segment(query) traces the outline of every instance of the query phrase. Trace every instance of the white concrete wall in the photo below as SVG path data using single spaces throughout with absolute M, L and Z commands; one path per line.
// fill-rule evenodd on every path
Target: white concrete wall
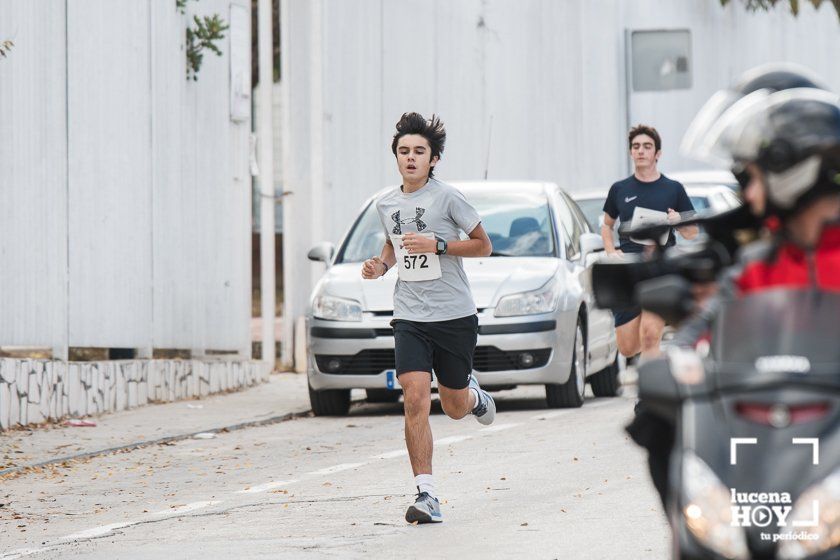
M 0 359 L 0 430 L 58 420 L 68 417 L 80 417 L 120 411 L 152 403 L 168 402 L 249 387 L 268 380 L 270 369 L 265 363 L 252 361 L 146 360 L 95 362 L 72 362 L 37 360 Z
M 187 3 L 188 13 L 180 15 L 173 0 L 80 0 L 32 2 L 28 0 L 0 1 L 0 37 L 14 39 L 15 49 L 0 64 L 0 250 L 0 345 L 51 346 L 60 354 L 67 346 L 214 349 L 250 354 L 250 178 L 248 164 L 250 123 L 230 120 L 230 34 L 221 42 L 222 57 L 206 52 L 197 83 L 185 78 L 184 31 L 192 16 L 217 13 L 229 22 L 231 4 L 250 9 L 250 0 L 205 0 Z
M 663 171 L 697 166 L 678 157 L 677 147 L 686 125 L 713 91 L 725 86 L 746 69 L 763 62 L 786 60 L 805 63 L 840 90 L 840 67 L 834 61 L 840 49 L 837 15 L 826 2 L 819 13 L 805 2 L 797 20 L 782 7 L 771 13 L 746 13 L 740 1 L 722 8 L 716 0 L 462 0 L 454 2 L 447 0 L 287 0 L 282 19 L 285 122 L 283 188 L 296 193 L 284 200 L 285 284 L 288 316 L 303 314 L 308 296 L 324 265 L 307 262 L 305 253 L 313 243 L 326 240 L 337 242 L 350 225 L 362 200 L 384 186 L 400 182 L 389 144 L 396 122 L 403 111 L 436 112 L 446 121 L 448 135 L 446 150 L 435 174 L 444 179 L 483 179 L 486 166 L 489 179 L 528 179 L 553 181 L 570 191 L 607 187 L 629 171 L 625 136 L 629 123 L 648 122 L 662 130 L 664 141 Z M 626 30 L 685 28 L 692 30 L 693 86 L 690 90 L 628 94 L 625 43 Z

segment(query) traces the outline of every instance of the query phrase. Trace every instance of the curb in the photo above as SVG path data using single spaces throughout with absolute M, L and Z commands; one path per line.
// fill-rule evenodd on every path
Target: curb
M 228 432 L 274 424 L 310 416 L 312 414 L 311 410 L 294 412 L 259 420 L 248 421 L 236 424 L 216 428 L 199 430 L 194 432 L 172 436 L 168 436 L 152 440 L 146 440 L 100 450 L 90 451 L 48 460 L 32 464 L 8 468 L 0 470 L 0 478 L 26 473 L 43 467 L 76 460 L 82 460 L 123 451 L 128 451 L 165 443 L 181 441 L 202 433 L 217 433 Z

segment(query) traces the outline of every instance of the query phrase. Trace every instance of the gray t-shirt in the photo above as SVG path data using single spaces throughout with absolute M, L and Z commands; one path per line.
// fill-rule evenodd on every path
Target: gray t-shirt
M 462 193 L 453 187 L 432 178 L 423 187 L 412 193 L 405 193 L 399 188 L 389 191 L 375 203 L 386 237 L 413 232 L 432 233 L 448 242 L 458 240 L 461 229 L 468 234 L 481 222 L 477 212 L 466 200 Z M 467 277 L 464 271 L 461 256 L 440 255 L 441 277 L 433 280 L 406 282 L 398 279 L 394 290 L 394 318 L 422 322 L 442 321 L 460 318 L 476 314 L 476 309 Z

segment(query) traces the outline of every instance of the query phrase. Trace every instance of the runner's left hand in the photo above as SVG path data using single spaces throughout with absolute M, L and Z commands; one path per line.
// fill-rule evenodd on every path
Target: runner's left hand
M 678 224 L 681 220 L 681 215 L 673 209 L 669 208 L 668 211 L 667 220 L 670 225 Z
M 409 254 L 426 253 L 436 253 L 436 240 L 424 237 L 412 232 L 404 233 L 402 244 Z

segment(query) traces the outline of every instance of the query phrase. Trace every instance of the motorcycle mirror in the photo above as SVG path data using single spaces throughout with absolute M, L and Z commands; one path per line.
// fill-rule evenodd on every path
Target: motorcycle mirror
M 612 263 L 600 262 L 594 264 L 592 268 L 592 280 L 593 292 L 596 304 L 600 308 L 605 309 L 618 310 L 635 306 L 636 302 L 634 288 L 635 277 L 632 267 L 622 263 Z
M 671 372 L 670 363 L 666 358 L 658 358 L 640 365 L 638 373 L 638 395 L 643 405 L 658 414 L 667 418 L 675 417 L 678 406 L 682 400 L 678 384 Z
M 638 283 L 636 289 L 636 298 L 642 308 L 660 316 L 669 324 L 676 325 L 690 315 L 694 307 L 694 303 L 689 281 L 682 277 L 672 274 L 643 281 Z

